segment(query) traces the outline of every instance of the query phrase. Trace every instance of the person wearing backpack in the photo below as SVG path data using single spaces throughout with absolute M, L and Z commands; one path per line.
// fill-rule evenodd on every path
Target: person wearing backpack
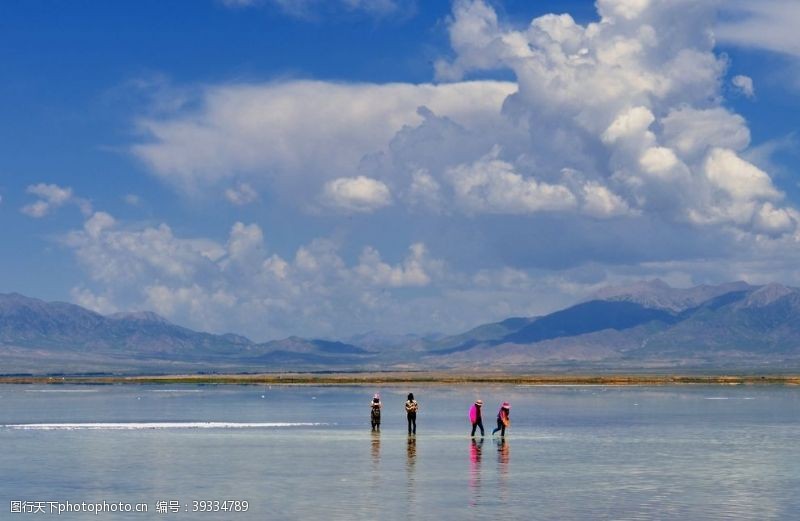
M 499 430 L 501 437 L 504 437 L 506 428 L 510 425 L 510 403 L 506 401 L 502 403 L 502 404 L 498 412 L 497 419 L 497 426 L 492 432 L 492 436 Z
M 372 431 L 380 431 L 381 416 L 381 412 L 382 404 L 380 399 L 380 395 L 376 393 L 373 398 L 370 404 L 371 408 L 371 414 L 370 412 Z

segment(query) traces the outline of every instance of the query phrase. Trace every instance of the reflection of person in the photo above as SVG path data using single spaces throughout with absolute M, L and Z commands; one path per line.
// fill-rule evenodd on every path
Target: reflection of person
M 375 464 L 379 463 L 380 457 L 380 442 L 381 444 L 380 435 L 380 431 L 373 431 L 372 435 L 371 448 L 371 453 L 374 465 Z
M 471 440 L 470 453 L 470 474 L 468 483 L 470 494 L 470 506 L 477 506 L 480 500 L 480 494 L 481 478 L 480 474 L 483 442 L 484 442 L 482 437 L 479 441 L 474 438 Z
M 477 466 L 479 466 L 481 459 L 482 452 L 483 440 L 478 441 L 473 439 L 471 442 L 470 457 L 470 461 Z
M 408 434 L 416 434 L 416 418 L 419 405 L 415 399 L 413 393 L 409 393 L 407 399 L 405 403 L 405 409 L 407 413 L 408 429 Z
M 498 450 L 498 462 L 500 463 L 500 467 L 503 472 L 507 471 L 507 467 L 510 460 L 510 448 L 508 444 L 505 439 L 501 439 L 496 442 Z
M 504 437 L 506 428 L 510 425 L 510 404 L 506 400 L 501 406 L 498 412 L 497 419 L 497 426 L 492 432 L 492 436 L 499 430 L 501 437 Z
M 382 406 L 379 394 L 377 392 L 373 398 L 370 404 L 371 408 L 371 426 L 373 431 L 380 431 L 381 414 L 381 410 Z
M 484 435 L 484 427 L 482 421 L 482 416 L 481 412 L 483 403 L 479 398 L 473 405 L 470 409 L 469 413 L 469 417 L 472 425 L 471 436 L 475 437 L 476 428 L 479 426 L 482 438 Z

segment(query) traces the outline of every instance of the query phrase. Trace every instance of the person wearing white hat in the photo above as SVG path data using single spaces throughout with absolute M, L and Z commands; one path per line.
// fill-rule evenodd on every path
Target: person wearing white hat
M 380 398 L 380 394 L 376 393 L 373 398 L 370 404 L 371 408 L 371 421 L 372 431 L 380 431 L 381 415 L 381 410 L 382 406 Z
M 485 436 L 484 435 L 484 427 L 482 421 L 482 416 L 481 412 L 483 403 L 483 401 L 479 399 L 474 402 L 474 403 L 470 409 L 469 414 L 469 418 L 471 422 L 472 426 L 471 435 L 473 437 L 475 436 L 476 428 L 480 427 L 481 437 Z

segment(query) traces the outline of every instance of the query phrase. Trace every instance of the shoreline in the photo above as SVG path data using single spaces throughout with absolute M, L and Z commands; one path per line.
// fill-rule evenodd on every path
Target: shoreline
M 542 386 L 586 386 L 590 385 L 619 386 L 722 385 L 800 385 L 800 375 L 796 374 L 573 374 L 484 374 L 427 372 L 415 373 L 328 373 L 324 374 L 306 373 L 224 374 L 129 375 L 59 376 L 0 376 L 0 384 L 99 385 L 187 384 L 222 385 L 387 385 L 411 384 L 424 385 L 519 385 Z

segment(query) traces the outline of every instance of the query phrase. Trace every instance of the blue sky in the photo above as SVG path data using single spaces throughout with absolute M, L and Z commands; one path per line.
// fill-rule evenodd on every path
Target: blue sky
M 794 36 L 800 13 L 795 2 L 620 0 L 581 1 L 245 0 L 178 2 L 61 2 L 35 0 L 0 4 L 0 101 L 0 216 L 5 254 L 0 257 L 0 291 L 74 302 L 104 313 L 150 308 L 179 323 L 200 329 L 241 332 L 260 340 L 293 334 L 339 337 L 374 329 L 391 332 L 457 331 L 486 321 L 550 311 L 581 299 L 605 285 L 658 276 L 678 286 L 736 280 L 798 284 L 798 145 L 800 50 Z

